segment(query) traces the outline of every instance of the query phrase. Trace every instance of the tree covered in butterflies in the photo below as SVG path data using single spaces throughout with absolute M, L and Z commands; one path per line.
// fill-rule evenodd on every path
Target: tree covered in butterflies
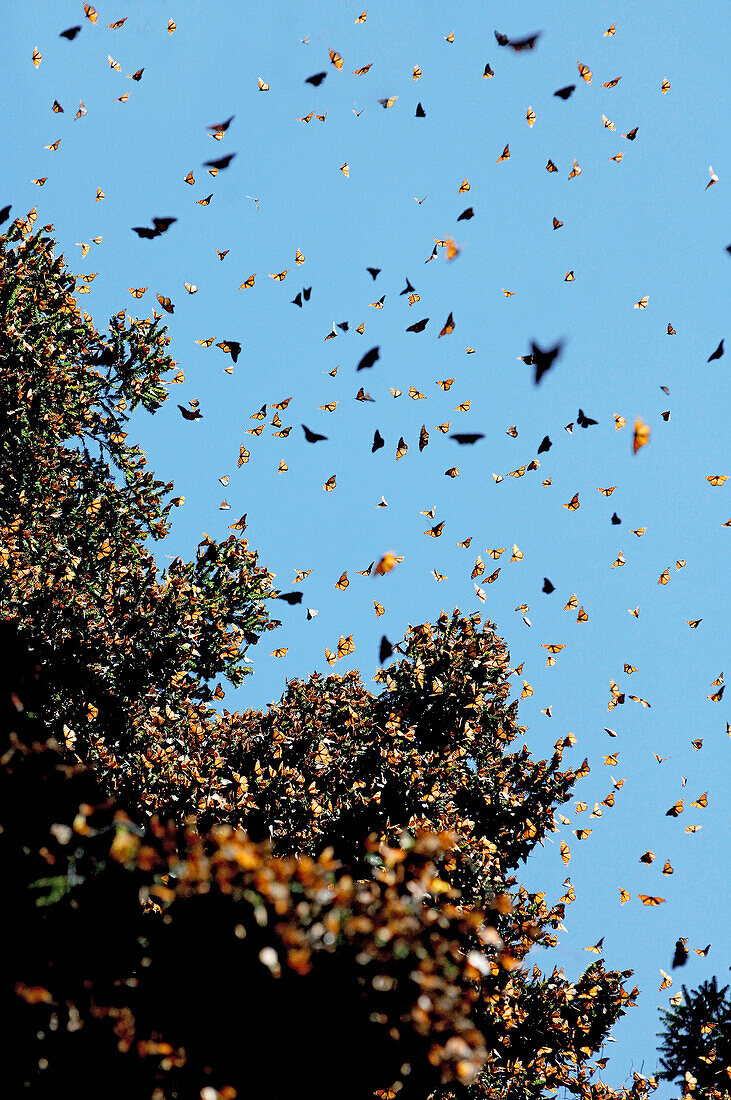
M 0 600 L 3 640 L 13 659 L 3 667 L 0 772 L 0 852 L 14 919 L 12 959 L 0 991 L 8 1032 L 8 1086 L 50 1096 L 72 1085 L 78 1095 L 185 1097 L 288 1096 L 302 1089 L 324 1096 L 504 1099 L 552 1096 L 561 1086 L 590 1099 L 645 1096 L 656 1084 L 639 1076 L 619 1093 L 596 1078 L 601 1044 L 636 995 L 624 985 L 631 972 L 607 971 L 599 959 L 573 982 L 557 969 L 546 975 L 527 957 L 534 946 L 553 947 L 574 887 L 553 904 L 523 888 L 515 872 L 554 826 L 554 812 L 589 768 L 561 763 L 572 739 L 557 742 L 551 759 L 536 761 L 521 743 L 509 655 L 493 624 L 457 612 L 410 629 L 371 693 L 355 671 L 294 681 L 268 711 L 214 711 L 211 680 L 242 683 L 244 653 L 270 626 L 271 577 L 236 532 L 222 544 L 206 538 L 192 561 L 159 570 L 144 540 L 163 540 L 169 529 L 172 485 L 155 480 L 139 447 L 127 442 L 126 422 L 138 406 L 153 414 L 167 398 L 166 374 L 175 368 L 160 320 L 116 315 L 101 334 L 77 302 L 83 288 L 28 216 L 0 239 L 0 408 L 7 430 L 0 446 Z
M 731 998 L 728 984 L 721 989 L 715 976 L 709 981 L 705 981 L 696 989 L 689 992 L 686 986 L 682 986 L 682 995 L 670 1009 L 663 1010 L 663 1031 L 657 1036 L 663 1040 L 659 1050 L 662 1069 L 657 1077 L 679 1083 L 687 1094 L 706 1097 L 729 1095 L 731 1091 Z

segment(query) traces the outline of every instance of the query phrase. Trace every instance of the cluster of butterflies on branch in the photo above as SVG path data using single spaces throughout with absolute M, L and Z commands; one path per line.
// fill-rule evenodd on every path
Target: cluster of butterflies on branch
M 407 430 L 390 444 L 394 463 L 399 463 L 416 446 L 420 452 L 439 441 L 446 453 L 443 475 L 453 481 L 461 475 L 453 447 L 479 447 L 487 431 L 464 429 L 454 422 L 471 410 L 472 397 L 466 397 L 446 409 L 447 395 L 457 378 L 433 379 L 436 390 L 425 391 L 412 384 L 406 394 L 399 387 L 389 387 L 391 400 L 427 401 L 431 395 L 440 402 L 440 423 L 433 425 L 422 424 L 417 436 L 406 440 Z M 287 424 L 289 407 L 296 397 L 276 395 L 248 415 L 253 424 L 245 430 L 237 458 L 239 469 L 250 462 L 256 439 L 269 427 L 274 438 L 286 441 L 292 433 L 310 445 L 326 448 L 331 433 L 312 426 L 316 414 L 337 414 L 341 400 L 330 400 L 300 413 Z M 426 315 L 410 322 L 411 312 L 421 300 L 417 280 L 406 279 L 405 286 L 394 294 L 404 317 L 403 330 L 417 340 L 448 339 L 460 330 L 459 308 L 450 309 L 442 324 Z M 575 429 L 587 430 L 599 427 L 598 419 L 579 407 L 573 422 L 558 424 L 532 445 L 520 464 L 508 471 L 491 473 L 493 483 L 500 484 L 506 477 L 518 479 L 537 472 L 560 432 L 572 435 Z M 520 564 L 524 552 L 515 543 L 511 548 L 495 547 L 478 552 L 470 575 L 477 600 L 486 601 L 486 586 L 497 582 L 504 563 Z M 540 386 L 545 376 L 556 369 L 565 347 L 561 340 L 544 346 L 532 339 L 516 348 L 516 359 L 531 370 L 534 385 Z M 353 399 L 363 404 L 376 401 L 361 382 L 364 372 L 387 366 L 388 356 L 378 343 L 353 356 L 350 369 L 355 377 Z M 231 376 L 245 349 L 242 334 L 225 333 L 221 335 L 202 335 L 196 342 L 204 349 L 217 349 L 226 357 L 224 371 Z M 182 215 L 157 214 L 130 228 L 140 241 L 153 241 L 173 230 Z M 205 208 L 216 202 L 215 189 L 209 194 L 193 168 L 180 180 L 181 192 L 190 203 Z M 299 247 L 287 260 L 275 260 L 263 277 L 281 285 L 307 261 Z M 330 48 L 328 65 L 304 78 L 307 88 L 321 89 L 330 76 L 344 70 L 345 60 L 337 50 Z M 364 577 L 382 577 L 403 564 L 404 557 L 388 551 L 355 572 Z M 433 237 L 433 246 L 422 262 L 427 264 L 442 257 L 447 265 L 457 261 L 461 250 L 455 238 Z M 495 30 L 496 48 L 519 53 L 534 51 L 540 40 L 540 33 L 514 38 Z M 364 337 L 368 323 L 360 319 L 333 322 L 331 330 L 318 334 L 324 345 L 349 333 Z M 630 418 L 628 447 L 635 455 L 650 443 L 652 427 L 639 417 Z M 579 84 L 568 83 L 551 94 L 565 102 L 583 85 L 591 85 L 594 73 L 579 59 L 576 63 Z M 202 162 L 202 180 L 213 179 L 230 168 L 237 155 L 233 151 Z M 325 657 L 329 665 L 355 652 L 353 635 L 342 634 L 332 649 L 326 648 Z M 544 169 L 549 175 L 562 172 L 572 188 L 583 171 L 578 161 L 559 166 L 549 157 Z M 229 137 L 236 117 L 233 113 L 220 122 L 207 126 L 204 131 L 212 140 L 223 144 Z M 430 521 L 423 535 L 435 540 L 443 536 L 447 523 L 433 508 L 420 511 Z M 205 412 L 198 397 L 177 406 L 184 422 L 204 420 Z M 589 622 L 589 613 L 574 592 L 562 608 L 580 623 Z M 374 454 L 388 445 L 379 428 L 362 443 L 363 455 Z M 317 288 L 299 285 L 288 304 L 304 310 Z M 240 292 L 254 291 L 262 274 L 250 271 L 239 284 L 242 272 L 231 282 Z M 588 814 L 595 819 L 614 804 L 615 795 L 625 781 L 614 781 L 611 793 Z M 163 291 L 155 292 L 160 309 L 171 316 L 180 304 Z M 364 309 L 382 310 L 391 306 L 391 289 L 364 304 Z M 722 674 L 711 683 L 707 699 L 720 704 L 725 688 Z M 570 498 L 560 504 L 572 514 L 582 507 L 584 489 L 579 487 Z M 612 678 L 608 706 L 609 711 L 625 702 L 625 694 Z M 704 479 L 713 490 L 723 488 L 728 475 L 710 470 Z M 566 644 L 545 642 L 548 666 L 554 665 Z M 312 111 L 296 118 L 299 123 L 326 122 L 328 110 Z M 304 602 L 302 589 L 277 594 L 281 600 L 294 607 Z M 396 648 L 384 634 L 379 649 L 379 662 L 387 662 Z M 683 965 L 689 955 L 683 937 L 677 942 L 673 966 Z M 714 345 L 709 341 L 708 364 L 720 360 L 724 354 L 724 339 Z M 333 581 L 332 589 L 343 593 L 350 585 L 347 567 Z M 334 469 L 320 487 L 325 494 L 337 491 L 338 471 Z M 510 142 L 495 148 L 497 166 L 511 159 Z M 645 906 L 659 906 L 666 900 L 658 894 L 639 894 L 639 899 Z M 455 194 L 464 196 L 473 189 L 468 178 L 454 179 Z M 72 43 L 84 28 L 81 23 L 61 31 L 61 38 Z M 627 302 L 627 309 L 647 310 L 650 294 Z M 633 126 L 620 136 L 627 142 L 640 144 L 639 126 Z M 468 204 L 455 221 L 468 224 L 476 215 L 474 206 Z M 143 87 L 144 67 L 127 74 L 134 88 Z M 616 412 L 612 428 L 619 433 L 629 426 L 625 414 Z M 149 286 L 127 287 L 134 301 L 146 298 Z M 100 17 L 90 4 L 83 4 L 86 22 L 95 25 Z M 613 561 L 607 561 L 607 569 L 622 568 L 627 560 L 621 548 Z M 399 94 L 377 100 L 383 110 L 395 109 Z M 302 585 L 313 569 L 295 569 L 293 584 Z M 251 93 L 266 95 L 272 88 L 261 76 Z M 706 791 L 690 803 L 695 809 L 704 810 L 709 803 Z M 684 808 L 682 797 L 667 810 L 668 816 L 679 817 Z M 555 215 L 545 230 L 559 233 L 565 223 Z M 244 515 L 229 526 L 232 531 L 244 532 L 248 518 Z M 372 67 L 372 62 L 351 71 L 354 78 L 366 77 Z M 83 276 L 77 293 L 87 293 L 95 275 Z M 665 77 L 656 86 L 659 96 L 669 93 L 672 83 Z M 532 130 L 538 113 L 529 105 L 524 120 Z M 607 160 L 620 165 L 629 146 L 614 152 Z M 382 274 L 381 267 L 368 267 L 365 272 L 375 284 Z M 661 571 L 656 583 L 667 586 L 671 574 L 669 565 Z M 529 604 L 520 603 L 516 609 L 530 627 Z M 609 92 L 623 79 L 614 75 L 600 85 Z M 572 856 L 567 842 L 561 842 L 561 857 L 567 866 Z M 489 61 L 479 76 L 485 80 L 494 79 L 496 75 Z M 611 498 L 617 485 L 594 487 L 605 498 Z M 428 110 L 420 100 L 415 108 L 415 119 L 427 118 Z M 545 576 L 542 591 L 547 596 L 555 591 L 555 584 Z M 66 111 L 55 97 L 48 106 L 58 116 Z M 187 297 L 199 292 L 195 282 L 182 283 Z M 602 127 L 613 133 L 616 123 L 602 113 Z M 378 618 L 386 612 L 383 603 L 373 597 L 374 612 Z M 523 679 L 521 699 L 532 697 L 533 687 Z M 419 64 L 408 75 L 415 85 L 423 75 Z M 591 827 L 574 829 L 578 841 L 588 838 Z M 40 50 L 34 49 L 31 61 L 37 70 L 43 60 Z M 616 767 L 618 752 L 605 755 L 603 764 Z M 121 74 L 121 64 L 107 53 L 107 65 Z M 608 522 L 618 527 L 623 521 L 612 507 Z M 649 848 L 639 859 L 649 866 L 656 857 Z M 121 31 L 127 18 L 106 25 L 109 31 Z M 473 535 L 455 542 L 460 549 L 469 550 Z M 641 539 L 648 528 L 640 526 L 630 530 L 634 538 Z M 646 709 L 651 703 L 637 695 L 626 696 Z M 351 166 L 344 159 L 338 170 L 349 179 Z M 290 468 L 286 458 L 281 459 L 277 472 L 285 475 Z M 82 100 L 74 117 L 81 120 L 88 112 Z M 706 190 L 719 181 L 711 166 Z M 281 645 L 271 655 L 283 659 L 289 648 Z M 697 629 L 703 618 L 685 620 L 690 630 Z M 219 263 L 225 263 L 230 250 L 216 250 Z M 508 437 L 520 436 L 515 423 L 505 429 Z M 674 873 L 668 858 L 661 869 L 665 877 Z M 537 474 L 546 489 L 551 485 L 551 475 Z M 434 581 L 447 581 L 447 576 L 433 568 Z M 568 269 L 563 281 L 576 282 L 575 271 Z M 84 257 L 91 251 L 91 243 L 79 242 Z M 675 326 L 667 321 L 667 337 L 677 336 Z M 628 901 L 630 892 L 620 887 L 620 903 Z M 167 34 L 176 32 L 176 22 L 171 18 L 167 24 Z M 59 148 L 60 138 L 44 148 L 54 153 Z M 185 375 L 181 369 L 171 382 L 184 383 Z M 669 409 L 660 412 L 661 421 L 668 423 L 671 413 Z M 0 209 L 0 220 L 8 220 L 10 207 Z M 131 93 L 126 90 L 116 99 L 124 105 Z M 364 24 L 369 14 L 364 10 L 354 22 Z M 224 512 L 232 507 L 224 497 L 218 508 Z M 694 751 L 702 749 L 702 738 L 691 741 Z M 616 24 L 603 32 L 608 39 L 615 35 Z M 307 620 L 319 614 L 315 608 L 306 608 Z M 96 202 L 105 200 L 104 189 L 97 188 Z M 695 822 L 686 827 L 686 832 L 696 832 L 701 827 Z M 638 670 L 625 662 L 624 673 L 630 675 Z M 588 804 L 576 803 L 577 814 L 588 810 Z M 37 177 L 33 183 L 42 188 L 48 177 Z M 219 479 L 224 488 L 231 483 L 227 473 Z M 327 373 L 334 379 L 341 368 L 337 365 Z M 698 955 L 707 955 L 709 948 L 693 948 Z M 468 343 L 465 354 L 474 355 L 477 349 Z M 687 562 L 677 559 L 675 566 L 678 573 Z M 454 42 L 454 34 L 443 36 L 448 46 Z M 602 941 L 586 950 L 600 952 Z M 259 210 L 259 197 L 247 196 Z M 383 495 L 376 507 L 389 507 Z M 501 288 L 506 299 L 516 292 Z M 606 728 L 607 736 L 616 737 L 616 731 Z M 627 609 L 637 619 L 640 609 Z M 413 196 L 420 207 L 426 199 Z M 90 239 L 92 244 L 101 244 L 101 237 Z M 512 671 L 520 677 L 523 664 Z M 661 989 L 671 982 L 666 974 Z M 662 386 L 663 395 L 669 396 L 669 388 Z M 186 192 L 186 185 L 201 192 Z M 542 710 L 550 718 L 551 706 Z M 731 517 L 722 525 L 731 528 Z M 665 759 L 655 754 L 658 765 Z

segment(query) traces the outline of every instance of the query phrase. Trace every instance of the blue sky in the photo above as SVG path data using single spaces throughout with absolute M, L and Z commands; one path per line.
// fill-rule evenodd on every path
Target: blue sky
M 606 965 L 634 969 L 641 1003 L 618 1028 L 605 1079 L 616 1085 L 641 1066 L 654 1068 L 657 1010 L 680 986 L 725 973 L 727 739 L 728 702 L 711 703 L 712 683 L 729 664 L 731 482 L 712 488 L 706 476 L 731 473 L 728 358 L 706 361 L 727 331 L 729 258 L 727 131 L 729 8 L 713 2 L 512 4 L 371 3 L 365 24 L 354 23 L 365 1 L 100 3 L 94 26 L 78 4 L 40 0 L 2 13 L 8 55 L 0 77 L 5 136 L 0 195 L 18 217 L 35 205 L 75 271 L 98 274 L 84 303 L 100 327 L 119 308 L 149 315 L 159 292 L 176 304 L 168 326 L 184 380 L 158 415 L 135 418 L 132 429 L 157 474 L 187 498 L 159 555 L 191 557 L 203 531 L 218 538 L 246 511 L 250 542 L 286 592 L 297 570 L 310 569 L 300 607 L 274 606 L 283 626 L 250 652 L 256 673 L 225 700 L 229 709 L 267 705 L 292 677 L 329 669 L 324 652 L 352 633 L 357 649 L 334 669 L 359 668 L 367 684 L 376 670 L 379 640 L 453 608 L 481 611 L 495 622 L 534 693 L 519 708 L 532 752 L 542 755 L 571 730 L 578 740 L 570 760 L 593 767 L 575 794 L 590 807 L 558 831 L 525 869 L 525 883 L 556 898 L 568 873 L 577 891 L 558 950 L 535 961 L 576 974 L 595 957 L 583 950 L 603 936 Z M 544 348 L 563 338 L 563 354 L 537 388 L 522 361 L 534 339 Z M 712 952 L 675 972 L 673 988 L 657 992 L 678 936 Z M 500 575 L 480 602 L 470 575 L 478 553 Z M 157 215 L 179 219 L 163 237 L 142 241 L 130 230 Z M 494 28 L 513 37 L 543 31 L 534 51 L 516 53 L 495 43 Z M 389 549 L 405 560 L 384 579 L 357 575 Z M 607 713 L 610 678 L 652 707 L 630 702 Z M 477 445 L 461 447 L 434 428 L 449 419 L 452 431 L 485 433 Z M 638 416 L 651 426 L 650 445 L 632 454 L 632 426 Z M 601 819 L 585 820 L 612 788 L 611 776 L 627 780 Z M 437 240 L 452 237 L 461 253 L 425 264 Z M 506 476 L 532 460 L 546 433 L 554 445 L 521 479 Z M 280 420 L 292 435 L 274 439 L 271 405 L 290 397 Z M 185 423 L 175 406 L 199 398 L 203 420 Z M 231 375 L 217 341 L 244 345 Z M 229 153 L 238 155 L 214 180 L 202 164 Z M 245 435 L 254 413 L 268 404 L 262 436 Z M 362 354 L 378 345 L 381 357 L 371 370 L 355 371 Z M 580 408 L 599 425 L 565 432 Z M 550 669 L 542 642 L 567 645 Z M 303 441 L 302 422 L 329 439 L 313 446 Z M 574 592 L 590 619 L 561 610 Z M 220 143 L 206 128 L 235 115 Z M 401 292 L 408 277 L 421 299 L 411 307 Z M 668 899 L 656 909 L 639 904 L 639 892 Z M 591 86 L 578 77 L 577 59 L 594 71 Z M 675 820 L 664 812 L 683 796 L 686 810 Z M 578 87 L 565 103 L 552 92 L 572 82 Z M 299 310 L 290 300 L 311 285 L 311 298 Z M 568 869 L 558 856 L 561 838 L 572 847 Z M 325 342 L 333 323 L 348 321 L 350 329 Z M 58 33 L 76 23 L 83 29 L 72 43 Z M 351 581 L 345 593 L 333 588 L 343 569 Z M 428 316 L 424 333 L 406 333 L 407 326 Z M 328 76 L 317 89 L 304 80 L 321 70 Z M 422 454 L 417 444 L 422 423 L 431 437 Z M 342 72 L 330 64 L 330 48 L 343 55 Z M 455 332 L 437 338 L 451 311 Z M 637 861 L 648 848 L 657 856 L 650 867 Z M 376 427 L 386 446 L 370 453 Z M 444 520 L 438 540 L 422 532 Z M 707 789 L 707 809 L 689 806 Z M 139 303 L 126 288 L 149 287 Z M 236 467 L 242 442 L 252 458 Z M 353 400 L 362 385 L 375 401 Z M 594 828 L 580 843 L 571 829 Z M 581 508 L 562 508 L 578 491 Z M 496 563 L 485 550 L 508 548 Z M 409 452 L 395 462 L 401 435 Z M 711 164 L 720 180 L 707 190 Z M 236 289 L 254 272 L 254 288 Z M 392 110 L 377 100 L 398 95 Z M 619 886 L 633 897 L 620 907 Z M 523 561 L 509 564 L 514 543 Z

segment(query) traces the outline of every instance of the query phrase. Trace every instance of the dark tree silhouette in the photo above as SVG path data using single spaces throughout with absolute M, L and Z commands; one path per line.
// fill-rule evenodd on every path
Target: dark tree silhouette
M 659 1048 L 662 1070 L 658 1077 L 680 1083 L 685 1091 L 700 1097 L 728 1096 L 731 1089 L 731 998 L 728 985 L 720 989 L 715 976 L 689 993 L 686 986 L 682 986 L 682 999 L 680 1003 L 662 1011 L 664 1030 L 657 1036 L 663 1040 Z

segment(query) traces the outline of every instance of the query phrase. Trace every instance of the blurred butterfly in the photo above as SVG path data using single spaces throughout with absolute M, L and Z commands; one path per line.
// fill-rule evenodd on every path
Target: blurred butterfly
M 650 427 L 646 424 L 638 417 L 635 423 L 634 429 L 633 448 L 633 452 L 637 454 L 637 451 L 648 443 L 650 434 Z

